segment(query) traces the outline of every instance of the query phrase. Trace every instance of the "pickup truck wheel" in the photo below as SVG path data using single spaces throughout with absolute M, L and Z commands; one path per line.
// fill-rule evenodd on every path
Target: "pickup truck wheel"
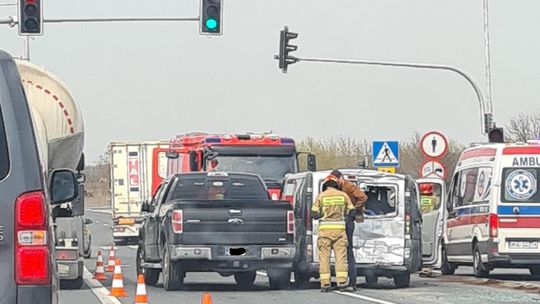
M 164 257 L 162 263 L 163 267 L 162 271 L 163 275 L 163 285 L 165 290 L 169 291 L 178 290 L 183 287 L 184 274 L 181 270 L 178 263 L 170 260 L 170 255 L 168 245 L 164 245 Z
M 478 245 L 475 244 L 473 250 L 473 264 L 474 276 L 477 278 L 485 278 L 490 275 L 489 274 L 490 271 L 486 268 L 482 261 L 481 256 L 481 254 L 479 250 Z
M 73 280 L 60 280 L 60 288 L 63 289 L 71 290 L 80 289 L 83 285 L 83 278 L 81 274 L 80 276 Z
M 140 265 L 144 262 L 144 253 L 142 249 L 142 245 L 139 245 L 137 250 L 136 267 L 137 272 L 136 275 L 140 274 L 144 274 L 145 283 L 150 286 L 155 286 L 157 283 L 159 279 L 160 270 L 158 269 L 148 268 L 144 268 Z
M 276 290 L 286 289 L 289 287 L 290 283 L 290 277 L 291 273 L 290 269 L 268 269 L 267 274 L 268 274 L 270 287 L 271 289 Z
M 255 271 L 252 271 L 248 272 L 234 273 L 234 278 L 238 286 L 243 289 L 248 289 L 252 287 L 257 275 Z
M 306 289 L 309 288 L 310 278 L 311 277 L 309 273 L 309 272 L 300 271 L 296 271 L 294 272 L 295 284 L 296 288 L 302 289 Z
M 409 287 L 410 283 L 410 273 L 398 273 L 394 275 L 394 283 L 396 288 L 404 288 Z

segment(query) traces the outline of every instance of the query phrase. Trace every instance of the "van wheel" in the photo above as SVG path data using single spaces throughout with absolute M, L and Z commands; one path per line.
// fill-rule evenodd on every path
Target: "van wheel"
M 489 271 L 485 266 L 482 261 L 480 252 L 477 244 L 475 244 L 473 250 L 473 264 L 474 276 L 477 278 L 485 278 L 489 275 Z
M 255 271 L 251 271 L 249 272 L 244 272 L 236 273 L 234 274 L 234 278 L 238 286 L 243 289 L 248 289 L 252 287 L 257 275 Z
M 290 277 L 291 273 L 290 269 L 268 269 L 267 271 L 269 280 L 270 288 L 274 290 L 288 289 L 290 282 Z
M 441 271 L 443 275 L 454 275 L 457 267 L 455 264 L 451 263 L 447 260 L 447 255 L 446 251 L 443 246 L 442 253 L 442 264 Z
M 302 289 L 306 289 L 309 288 L 310 280 L 310 276 L 309 272 L 297 271 L 294 272 L 295 284 L 296 288 Z
M 410 273 L 398 273 L 394 275 L 394 283 L 396 288 L 405 288 L 410 286 Z
M 537 265 L 529 267 L 529 272 L 530 270 L 531 275 L 536 276 L 540 276 L 540 265 Z
M 371 287 L 377 284 L 378 282 L 378 276 L 370 275 L 365 277 L 366 284 L 370 287 Z
M 60 280 L 60 288 L 63 289 L 71 290 L 80 289 L 83 285 L 83 278 L 81 274 L 80 276 L 75 279 L 71 280 Z
M 169 250 L 167 244 L 164 247 L 164 257 L 162 262 L 163 284 L 165 290 L 169 291 L 178 290 L 182 288 L 184 279 L 184 273 L 181 271 L 179 263 L 170 260 L 170 255 Z
M 143 263 L 144 259 L 144 255 L 141 244 L 140 243 L 137 250 L 136 265 L 137 275 L 142 274 L 144 275 L 145 283 L 150 286 L 155 286 L 157 283 L 159 279 L 160 270 L 159 269 L 149 268 L 144 268 L 140 265 Z

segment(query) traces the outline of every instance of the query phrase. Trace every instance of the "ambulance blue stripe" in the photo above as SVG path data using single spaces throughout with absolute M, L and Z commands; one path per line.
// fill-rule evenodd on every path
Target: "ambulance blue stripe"
M 516 205 L 512 206 L 498 206 L 498 214 L 501 215 L 514 215 L 513 209 L 516 207 L 519 208 L 519 215 L 540 215 L 540 206 L 525 206 Z

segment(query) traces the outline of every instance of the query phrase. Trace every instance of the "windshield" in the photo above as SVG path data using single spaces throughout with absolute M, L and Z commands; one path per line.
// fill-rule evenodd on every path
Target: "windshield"
M 294 173 L 297 171 L 296 156 L 219 156 L 208 162 L 207 170 L 216 170 L 228 172 L 239 172 L 257 174 L 261 176 L 266 181 L 281 181 L 287 173 Z
M 537 191 L 540 186 L 538 179 L 540 175 L 540 168 L 507 168 L 503 170 L 503 178 L 502 180 L 504 188 L 502 192 L 502 202 L 531 202 L 540 203 L 540 193 Z

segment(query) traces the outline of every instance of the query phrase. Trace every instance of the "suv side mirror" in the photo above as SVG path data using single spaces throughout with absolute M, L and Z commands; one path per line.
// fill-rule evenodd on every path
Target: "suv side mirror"
M 308 171 L 317 171 L 316 161 L 316 157 L 315 155 L 310 153 L 310 154 L 307 155 L 307 167 Z
M 150 208 L 151 210 L 151 208 L 148 201 L 144 201 L 141 207 L 141 211 L 144 212 L 151 212 Z
M 77 182 L 80 184 L 82 184 L 86 182 L 86 175 L 82 173 L 78 173 L 80 174 L 77 174 Z
M 91 219 L 87 218 L 84 219 L 84 224 L 87 225 L 93 224 L 93 221 Z
M 51 199 L 53 204 L 60 204 L 72 201 L 78 196 L 78 190 L 79 186 L 77 182 L 77 178 L 75 173 L 71 170 L 67 169 L 60 169 L 52 171 L 51 178 L 50 187 Z
M 199 171 L 198 153 L 195 151 L 191 151 L 189 155 L 190 165 L 190 166 L 191 171 L 195 171 L 193 172 Z

